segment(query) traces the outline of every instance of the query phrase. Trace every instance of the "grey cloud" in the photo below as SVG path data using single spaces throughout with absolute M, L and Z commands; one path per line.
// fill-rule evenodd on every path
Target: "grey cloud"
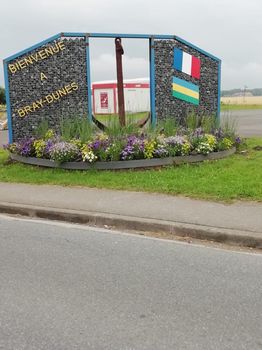
M 262 4 L 261 0 L 178 0 L 164 0 L 160 1 L 152 0 L 135 0 L 131 1 L 117 0 L 43 0 L 39 1 L 31 0 L 1 1 L 0 59 L 2 59 L 10 55 L 61 31 L 144 33 L 176 34 L 221 58 L 223 62 L 222 87 L 227 88 L 240 87 L 244 84 L 250 87 L 262 87 L 261 70 L 262 62 L 262 38 L 260 34 L 261 30 Z M 126 41 L 125 45 L 128 58 L 133 62 L 132 75 L 142 75 L 137 59 L 147 60 L 147 43 Z M 100 65 L 102 55 L 113 55 L 113 42 L 105 42 L 101 44 L 93 44 L 92 55 L 94 69 Z M 102 72 L 93 70 L 93 77 L 100 77 Z M 3 85 L 3 73 L 1 64 L 0 77 L 0 85 Z

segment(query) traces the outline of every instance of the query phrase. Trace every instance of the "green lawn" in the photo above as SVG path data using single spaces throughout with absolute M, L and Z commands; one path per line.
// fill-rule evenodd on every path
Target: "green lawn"
M 118 123 L 119 118 L 117 114 L 108 115 L 96 114 L 95 117 L 101 122 L 106 124 L 107 125 L 111 122 L 117 121 Z M 137 113 L 133 113 L 133 114 L 126 113 L 126 122 L 129 123 L 138 121 L 145 118 L 148 114 L 148 112 L 141 112 Z
M 152 170 L 143 170 L 137 171 L 133 170 L 121 171 L 72 171 L 57 169 L 48 169 L 25 165 L 17 163 L 8 163 L 8 152 L 0 150 L 0 182 L 15 182 L 39 184 L 52 184 L 70 186 L 84 186 L 101 188 L 118 189 L 141 191 L 165 193 L 173 195 L 181 195 L 198 198 L 226 201 L 238 199 L 262 201 L 262 151 L 256 151 L 252 148 L 257 145 L 262 146 L 262 138 L 254 138 L 248 140 L 248 152 L 244 154 L 237 154 L 225 159 L 214 161 L 207 161 L 200 164 L 161 168 Z
M 259 104 L 255 105 L 233 104 L 221 104 L 221 111 L 238 110 L 253 110 L 262 109 L 262 105 Z

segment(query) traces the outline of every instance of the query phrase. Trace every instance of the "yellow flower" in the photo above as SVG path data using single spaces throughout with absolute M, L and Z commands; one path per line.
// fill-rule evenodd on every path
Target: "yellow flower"
M 225 150 L 229 149 L 233 146 L 233 142 L 229 139 L 227 138 L 223 138 L 222 143 L 223 147 Z
M 153 158 L 153 154 L 155 150 L 156 144 L 157 144 L 156 141 L 152 140 L 153 141 L 146 141 L 145 143 L 145 147 L 144 152 L 145 158 Z
M 182 146 L 182 155 L 188 155 L 190 152 L 191 146 L 189 142 L 187 141 L 185 141 Z
M 49 129 L 46 133 L 44 138 L 45 140 L 52 139 L 54 136 L 54 131 L 51 129 Z
M 212 149 L 214 149 L 217 143 L 217 141 L 214 135 L 208 134 L 207 133 L 206 138 L 207 142 Z
M 46 144 L 44 140 L 42 139 L 34 141 L 33 145 L 35 150 L 36 156 L 37 158 L 41 158 L 43 157 Z

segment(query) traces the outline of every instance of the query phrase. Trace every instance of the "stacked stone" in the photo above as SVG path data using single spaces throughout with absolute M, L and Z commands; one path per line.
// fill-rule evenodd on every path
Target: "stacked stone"
M 78 116 L 87 116 L 88 112 L 87 68 L 86 67 L 86 44 L 84 38 L 63 38 L 26 53 L 15 60 L 8 62 L 11 64 L 37 52 L 54 44 L 58 41 L 62 40 L 66 48 L 58 53 L 45 59 L 34 63 L 14 74 L 9 72 L 9 80 L 10 100 L 13 134 L 13 140 L 15 141 L 22 138 L 32 136 L 42 121 L 47 120 L 50 128 L 58 131 L 62 118 Z M 72 83 L 75 82 L 78 86 L 78 90 L 66 95 L 50 104 L 45 104 L 43 108 L 40 108 L 24 117 L 20 117 L 18 113 L 18 109 L 24 106 L 28 105 L 61 88 Z M 40 79 L 41 73 L 45 75 L 46 79 Z
M 155 40 L 155 70 L 156 92 L 156 114 L 158 119 L 163 119 L 168 117 L 172 117 L 176 118 L 178 122 L 183 123 L 184 118 L 188 113 L 193 112 L 199 115 L 205 115 L 209 116 L 217 114 L 218 100 L 218 84 L 219 62 L 190 47 L 185 45 L 174 39 L 175 40 Z M 201 72 L 200 79 L 193 78 L 189 75 L 175 69 L 174 66 L 174 48 L 176 47 L 200 59 L 201 61 Z M 175 76 L 199 86 L 199 105 L 194 105 L 174 97 L 172 93 L 172 86 L 173 76 Z

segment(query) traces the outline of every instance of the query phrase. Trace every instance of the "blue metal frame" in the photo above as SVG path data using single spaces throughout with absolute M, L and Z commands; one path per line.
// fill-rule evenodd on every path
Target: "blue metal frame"
M 189 42 L 177 36 L 173 35 L 166 35 L 138 34 L 134 34 L 112 33 L 94 33 L 72 32 L 64 32 L 55 35 L 34 45 L 15 54 L 5 59 L 4 61 L 9 61 L 14 59 L 22 55 L 43 45 L 48 43 L 61 37 L 86 37 L 87 34 L 89 38 L 90 37 L 99 38 L 112 38 L 119 37 L 123 38 L 140 39 L 149 39 L 153 37 L 156 39 L 174 39 L 188 46 L 217 61 L 220 61 L 220 59 L 213 55 L 200 48 Z
M 89 36 L 87 35 L 85 36 L 86 44 L 86 62 L 87 76 L 87 80 L 88 98 L 88 118 L 91 123 L 92 121 L 92 98 L 91 79 L 91 74 L 90 63 L 90 59 L 89 40 Z
M 220 61 L 220 59 L 204 50 L 193 44 L 175 35 L 171 35 L 139 34 L 134 34 L 112 33 L 88 33 L 89 38 L 90 37 L 99 38 L 115 38 L 117 37 L 135 39 L 150 39 L 154 36 L 154 39 L 174 39 L 192 48 L 213 59 L 217 61 Z M 77 33 L 71 32 L 67 32 L 63 33 L 64 36 L 73 37 L 85 37 L 87 33 L 75 32 Z
M 174 40 L 175 39 L 181 43 L 186 45 L 198 51 L 204 55 L 214 60 L 219 62 L 220 60 L 220 59 L 213 55 L 200 48 L 189 42 L 177 36 L 174 36 Z
M 8 62 L 21 56 L 50 42 L 58 39 L 62 37 L 83 37 L 86 41 L 86 58 L 87 78 L 88 100 L 88 116 L 89 120 L 92 120 L 92 97 L 90 67 L 90 58 L 89 39 L 90 37 L 97 38 L 114 38 L 118 37 L 132 39 L 149 39 L 150 57 L 150 95 L 151 117 L 152 126 L 155 126 L 157 121 L 155 107 L 155 61 L 154 40 L 158 39 L 169 40 L 171 39 L 176 40 L 196 50 L 210 58 L 218 62 L 219 67 L 218 70 L 218 81 L 217 112 L 217 118 L 220 119 L 221 73 L 221 60 L 215 56 L 207 52 L 187 41 L 177 36 L 173 35 L 132 34 L 114 33 L 98 33 L 68 32 L 64 32 L 55 35 L 13 55 L 4 60 L 4 70 L 6 93 L 7 110 L 9 134 L 9 142 L 12 143 L 12 123 L 10 102 L 8 72 Z
M 217 114 L 216 116 L 219 123 L 220 123 L 220 114 L 221 98 L 221 64 L 222 64 L 221 60 L 219 60 L 218 67 L 218 88 L 217 105 Z
M 151 119 L 151 123 L 153 127 L 155 127 L 157 119 L 156 119 L 155 100 L 155 58 L 154 41 L 154 37 L 153 37 L 149 39 L 150 60 L 150 103 Z
M 13 141 L 12 122 L 11 113 L 10 97 L 9 90 L 8 68 L 7 62 L 4 62 L 4 73 L 5 87 L 6 103 L 7 111 L 8 129 L 8 139 L 9 143 L 12 143 Z

